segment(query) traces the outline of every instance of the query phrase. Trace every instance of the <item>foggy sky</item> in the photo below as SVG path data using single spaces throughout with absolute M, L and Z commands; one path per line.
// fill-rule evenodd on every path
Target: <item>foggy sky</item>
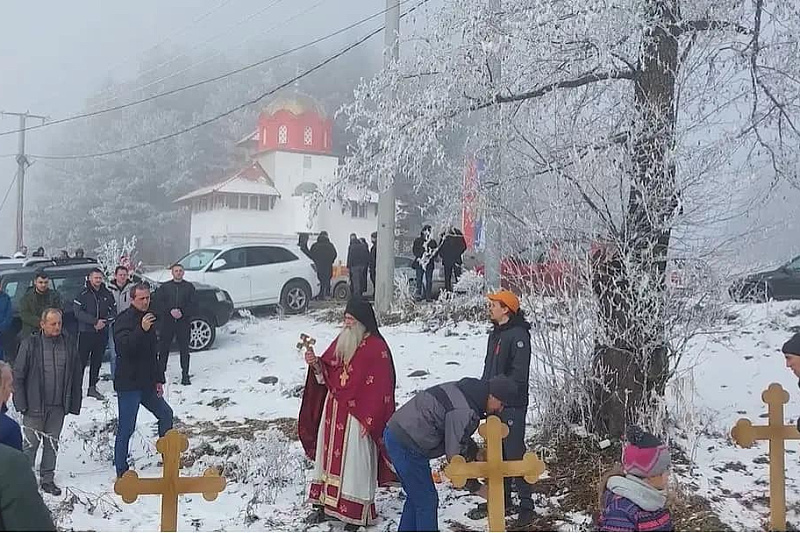
M 210 53 L 234 49 L 246 37 L 263 38 L 263 30 L 278 24 L 281 28 L 268 34 L 286 48 L 315 39 L 382 10 L 385 6 L 384 0 L 139 0 L 135 2 L 120 2 L 104 0 L 43 0 L 37 1 L 5 0 L 0 9 L 0 110 L 16 112 L 28 111 L 55 119 L 83 111 L 85 100 L 110 79 L 130 79 L 153 46 L 159 44 L 172 57 L 176 50 L 196 48 L 192 53 Z M 1 202 L 15 173 L 15 158 L 1 157 L 17 151 L 17 135 L 0 137 L 0 198 Z M 16 187 L 0 212 L 0 255 L 13 252 Z M 337 49 L 384 22 L 380 17 L 325 45 Z M 29 153 L 46 153 L 47 129 L 28 133 L 27 146 Z M 18 124 L 16 117 L 0 118 L 0 131 L 16 129 Z M 280 22 L 317 5 L 308 15 L 284 25 Z M 365 46 L 374 46 L 376 55 L 381 53 L 382 40 L 376 37 Z M 274 3 L 273 7 L 245 22 L 232 27 L 236 23 Z M 35 168 L 31 168 L 26 187 L 35 187 Z M 255 57 L 266 57 L 281 50 L 265 50 Z M 222 32 L 226 35 L 207 44 L 200 44 Z M 212 11 L 212 15 L 193 25 L 194 20 Z M 33 250 L 38 244 L 27 242 Z

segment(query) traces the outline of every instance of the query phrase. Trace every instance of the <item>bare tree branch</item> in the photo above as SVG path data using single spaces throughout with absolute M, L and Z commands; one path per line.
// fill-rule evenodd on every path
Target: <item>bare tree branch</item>
M 692 33 L 705 31 L 722 30 L 732 30 L 744 35 L 753 35 L 754 31 L 739 24 L 734 22 L 715 20 L 693 20 L 689 21 L 682 21 L 670 29 L 678 35 L 682 35 L 686 33 Z

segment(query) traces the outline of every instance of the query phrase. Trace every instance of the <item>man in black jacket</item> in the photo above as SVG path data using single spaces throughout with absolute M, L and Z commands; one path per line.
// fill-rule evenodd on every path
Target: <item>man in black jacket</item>
M 159 360 L 158 353 L 158 341 L 155 328 L 156 316 L 149 310 L 151 297 L 149 286 L 145 284 L 137 284 L 131 288 L 131 307 L 117 317 L 114 329 L 115 341 L 118 357 L 118 364 L 114 382 L 118 400 L 118 431 L 116 436 L 114 460 L 117 476 L 123 475 L 129 468 L 127 460 L 129 441 L 135 430 L 139 406 L 143 406 L 157 418 L 159 436 L 163 436 L 173 427 L 173 411 L 163 398 L 165 378 L 164 369 Z
M 346 265 L 349 271 L 351 290 L 351 297 L 360 298 L 366 289 L 367 270 L 369 266 L 369 251 L 367 245 L 361 242 L 355 234 L 351 234 Z
M 321 231 L 315 243 L 311 246 L 310 251 L 311 257 L 315 264 L 317 271 L 317 275 L 320 282 L 320 299 L 324 299 L 331 296 L 331 282 L 333 265 L 337 257 L 337 252 L 334 246 L 330 241 L 327 231 Z
M 445 284 L 445 290 L 449 292 L 453 291 L 453 281 L 457 282 L 460 275 L 460 270 L 457 265 L 462 264 L 462 257 L 467 248 L 465 239 L 462 233 L 456 228 L 450 228 L 442 237 L 442 241 L 439 248 L 438 255 L 442 260 L 444 272 Z
M 413 242 L 412 249 L 415 259 L 414 265 L 416 273 L 416 281 L 417 297 L 421 299 L 432 300 L 432 283 L 437 245 L 436 241 L 432 236 L 432 229 L 430 225 L 424 225 L 419 236 Z
M 530 324 L 525 320 L 518 297 L 509 290 L 501 290 L 488 296 L 490 317 L 494 327 L 489 336 L 486 356 L 482 379 L 488 381 L 498 376 L 506 376 L 516 383 L 517 393 L 500 415 L 502 421 L 509 426 L 509 435 L 503 442 L 503 450 L 504 460 L 521 460 L 525 452 L 525 428 L 528 403 L 529 371 L 531 355 L 530 334 Z M 514 478 L 520 502 L 517 525 L 522 526 L 529 524 L 534 517 L 531 486 L 521 478 Z M 512 480 L 507 478 L 505 483 L 506 509 L 513 509 L 510 504 Z M 471 517 L 482 515 L 487 511 L 482 504 Z
M 73 302 L 73 311 L 78 324 L 78 350 L 82 359 L 84 367 L 89 366 L 89 380 L 87 396 L 100 400 L 104 399 L 103 395 L 99 393 L 96 387 L 99 379 L 99 373 L 106 347 L 108 343 L 108 327 L 116 314 L 116 309 L 114 297 L 106 287 L 104 283 L 104 275 L 100 269 L 96 268 L 91 270 L 87 277 L 86 286 Z
M 376 290 L 376 277 L 377 255 L 377 232 L 372 232 L 371 237 L 370 259 L 369 266 L 369 275 L 373 286 L 373 290 Z
M 40 483 L 43 491 L 56 496 L 61 495 L 61 490 L 54 482 L 58 443 L 66 414 L 79 415 L 82 401 L 81 386 L 84 367 L 76 351 L 75 340 L 62 332 L 62 310 L 50 308 L 44 311 L 40 323 L 40 332 L 25 338 L 21 344 L 14 368 L 14 391 L 13 400 L 17 411 L 23 414 L 23 425 L 26 442 L 23 449 L 33 468 L 41 441 L 43 450 L 40 468 Z
M 159 316 L 160 324 L 159 328 L 160 340 L 159 358 L 164 370 L 166 370 L 171 344 L 176 336 L 180 352 L 180 362 L 182 373 L 182 385 L 191 385 L 189 373 L 190 359 L 189 345 L 191 324 L 191 318 L 196 311 L 196 301 L 195 288 L 193 284 L 183 279 L 185 271 L 182 265 L 176 263 L 171 268 L 173 279 L 161 285 L 156 291 L 154 297 L 154 307 Z
M 514 381 L 504 376 L 498 376 L 488 381 L 468 378 L 435 386 L 418 393 L 407 403 L 398 409 L 390 419 L 384 432 L 384 442 L 389 456 L 406 493 L 406 498 L 399 526 L 399 531 L 438 531 L 438 496 L 432 478 L 429 460 L 444 455 L 449 461 L 455 455 L 462 455 L 468 462 L 476 459 L 478 448 L 472 437 L 485 415 L 502 413 L 505 404 L 514 401 L 517 391 Z M 486 498 L 486 489 L 476 480 L 469 480 L 467 489 Z

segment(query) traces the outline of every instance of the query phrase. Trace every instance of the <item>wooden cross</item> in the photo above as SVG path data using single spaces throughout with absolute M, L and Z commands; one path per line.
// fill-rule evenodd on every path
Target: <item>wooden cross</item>
M 486 478 L 488 485 L 488 519 L 489 531 L 505 531 L 505 512 L 504 477 L 524 477 L 525 481 L 532 484 L 536 482 L 545 470 L 545 465 L 535 454 L 530 452 L 525 454 L 522 460 L 510 461 L 503 461 L 502 454 L 502 439 L 508 436 L 509 428 L 496 416 L 489 416 L 486 422 L 480 426 L 478 432 L 486 440 L 486 460 L 468 463 L 461 455 L 454 456 L 444 471 L 455 487 L 460 488 L 464 486 L 469 478 Z
M 316 344 L 316 339 L 302 332 L 300 336 L 300 340 L 296 346 L 298 350 L 302 350 L 306 351 L 313 350 L 313 346 Z
M 789 400 L 789 393 L 778 383 L 772 383 L 762 394 L 762 401 L 768 405 L 768 424 L 764 426 L 754 426 L 749 419 L 740 419 L 732 430 L 731 435 L 735 443 L 744 448 L 751 448 L 756 441 L 763 440 L 769 440 L 770 519 L 771 531 L 786 531 L 785 468 L 785 440 L 800 440 L 800 433 L 795 425 L 786 425 L 784 418 L 784 406 Z
M 170 430 L 164 437 L 157 439 L 156 448 L 163 458 L 163 476 L 159 478 L 140 478 L 136 472 L 129 470 L 115 482 L 114 489 L 115 493 L 121 496 L 124 502 L 129 504 L 135 502 L 139 495 L 162 495 L 161 510 L 161 531 L 177 531 L 177 507 L 179 494 L 194 493 L 202 493 L 205 501 L 214 501 L 226 485 L 226 480 L 213 468 L 207 468 L 202 477 L 180 477 L 180 455 L 188 449 L 188 438 L 176 430 Z

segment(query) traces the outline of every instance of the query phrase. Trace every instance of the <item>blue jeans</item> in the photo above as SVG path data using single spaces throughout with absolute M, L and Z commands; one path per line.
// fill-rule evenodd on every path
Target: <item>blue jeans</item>
M 388 426 L 384 432 L 384 441 L 388 455 L 402 484 L 406 497 L 399 525 L 398 531 L 438 531 L 438 494 L 433 482 L 429 459 L 418 451 L 407 446 L 393 436 Z
M 149 390 L 117 391 L 118 405 L 118 430 L 116 435 L 114 461 L 118 477 L 128 470 L 128 453 L 129 441 L 135 429 L 139 406 L 142 405 L 154 415 L 158 421 L 159 436 L 163 437 L 173 426 L 173 411 L 163 398 L 157 395 L 155 388 Z

